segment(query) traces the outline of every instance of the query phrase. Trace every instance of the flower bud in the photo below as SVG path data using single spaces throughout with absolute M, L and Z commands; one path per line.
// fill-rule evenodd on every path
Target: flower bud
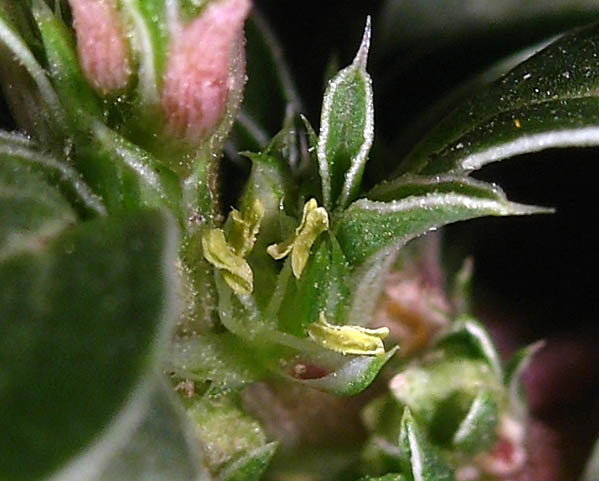
M 245 79 L 244 61 L 235 70 L 233 66 L 237 56 L 243 55 L 243 26 L 251 7 L 251 0 L 215 0 L 208 5 L 202 15 L 185 26 L 180 25 L 177 20 L 172 28 L 170 49 L 161 98 L 162 109 L 166 117 L 167 129 L 173 134 L 184 138 L 193 144 L 212 135 L 225 117 L 230 94 L 240 82 L 241 75 Z
M 104 95 L 125 88 L 131 74 L 130 62 L 128 48 L 122 26 L 118 17 L 114 0 L 69 0 L 73 18 L 73 23 L 76 34 L 78 53 L 82 70 L 87 79 L 94 88 Z

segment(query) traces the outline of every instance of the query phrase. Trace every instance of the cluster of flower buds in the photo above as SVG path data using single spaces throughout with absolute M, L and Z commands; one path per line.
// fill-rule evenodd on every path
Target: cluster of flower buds
M 159 79 L 156 88 L 165 132 L 169 135 L 195 145 L 207 139 L 217 130 L 227 114 L 232 91 L 241 89 L 245 80 L 243 26 L 251 7 L 251 0 L 212 0 L 202 10 L 200 15 L 190 20 L 182 20 L 177 2 L 167 2 L 168 39 L 165 46 L 166 56 L 163 72 L 156 72 Z M 129 23 L 125 8 L 122 16 L 115 0 L 69 0 L 77 42 L 77 50 L 81 67 L 85 76 L 94 89 L 103 96 L 118 95 L 133 81 L 135 56 L 148 56 L 148 52 L 152 47 L 144 44 L 144 40 L 128 34 Z M 127 37 L 132 37 L 134 41 L 130 44 Z

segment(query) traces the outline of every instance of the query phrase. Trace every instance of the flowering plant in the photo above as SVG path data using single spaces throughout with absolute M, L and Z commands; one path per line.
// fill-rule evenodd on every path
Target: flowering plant
M 406 155 L 391 176 L 371 186 L 364 180 L 375 137 L 373 82 L 367 70 L 372 28 L 369 17 L 354 59 L 328 79 L 317 130 L 302 112 L 301 102 L 270 32 L 248 0 L 26 0 L 0 0 L 0 81 L 14 128 L 0 131 L 0 418 L 4 439 L 0 447 L 0 479 L 169 480 L 438 480 L 511 479 L 525 469 L 528 409 L 519 378 L 541 342 L 524 348 L 503 364 L 490 336 L 468 305 L 469 262 L 452 278 L 453 294 L 443 284 L 434 231 L 441 226 L 478 217 L 545 213 L 549 210 L 510 202 L 498 186 L 474 179 L 471 174 L 488 163 L 547 148 L 599 144 L 595 115 L 595 74 L 588 64 L 597 55 L 595 26 L 563 36 L 455 106 Z M 268 141 L 261 123 L 269 114 L 269 94 L 286 104 L 281 130 Z M 227 161 L 250 167 L 243 180 L 223 176 L 223 153 Z M 244 29 L 247 20 L 249 67 L 247 81 Z M 253 78 L 252 61 L 268 64 Z M 319 423 L 330 428 L 319 434 L 312 427 Z

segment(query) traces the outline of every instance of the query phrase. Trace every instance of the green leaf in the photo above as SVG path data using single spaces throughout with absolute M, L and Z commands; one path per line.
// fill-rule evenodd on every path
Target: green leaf
M 441 455 L 430 443 L 421 431 L 419 426 L 415 419 L 413 418 L 409 408 L 405 408 L 401 423 L 401 428 L 399 438 L 401 469 L 410 481 L 446 481 L 455 480 L 453 473 L 441 456 Z
M 545 341 L 538 341 L 517 351 L 507 365 L 505 371 L 505 384 L 507 387 L 510 398 L 510 407 L 515 414 L 521 419 L 526 419 L 528 410 L 525 395 L 521 385 L 521 376 L 528 367 L 536 353 L 544 347 Z
M 450 223 L 485 216 L 498 216 L 532 214 L 545 211 L 537 208 L 520 205 L 508 201 L 502 191 L 496 187 L 476 181 L 452 176 L 448 177 L 441 176 L 432 178 L 410 178 L 383 185 L 373 190 L 373 198 L 399 199 L 383 202 L 366 199 L 360 199 L 349 206 L 339 217 L 334 227 L 334 231 L 342 248 L 351 264 L 359 264 L 381 249 L 397 249 L 410 240 L 428 231 Z
M 211 480 L 210 475 L 205 464 L 200 446 L 187 417 L 165 380 L 160 379 L 155 382 L 143 417 L 124 444 L 107 460 L 97 476 L 93 476 L 89 481 L 121 480 L 136 481 L 170 481 Z
M 5 441 L 0 446 L 0 477 L 17 481 L 39 479 L 61 468 L 68 461 L 93 446 L 70 470 L 103 460 L 126 436 L 143 413 L 138 404 L 147 394 L 146 372 L 153 370 L 162 346 L 169 336 L 175 317 L 174 288 L 176 281 L 173 273 L 177 244 L 175 226 L 164 214 L 154 211 L 135 211 L 126 215 L 91 221 L 72 228 L 48 244 L 44 249 L 11 257 L 0 263 L 0 347 L 0 402 L 2 406 L 0 425 Z M 104 443 L 98 438 L 111 426 Z M 22 453 L 27 453 L 25 466 Z
M 220 474 L 220 478 L 224 481 L 259 481 L 271 460 L 278 446 L 278 442 L 272 442 L 252 451 L 229 464 Z
M 386 353 L 375 356 L 357 356 L 349 359 L 333 372 L 321 378 L 300 380 L 291 377 L 294 381 L 316 389 L 334 394 L 338 396 L 351 397 L 361 392 L 369 386 L 389 359 L 396 353 L 399 347 L 395 347 Z
M 321 117 L 321 124 L 317 154 L 322 185 L 322 194 L 325 207 L 330 210 L 336 205 L 343 209 L 355 196 L 360 186 L 362 175 L 374 137 L 373 93 L 370 76 L 365 72 L 371 33 L 369 16 L 366 26 L 362 43 L 352 64 L 338 73 L 329 83 L 324 96 Z
M 18 161 L 23 167 L 27 166 L 32 170 L 40 172 L 51 183 L 60 187 L 65 196 L 77 207 L 81 208 L 86 213 L 96 215 L 106 215 L 106 209 L 102 201 L 89 187 L 78 172 L 65 163 L 57 160 L 50 155 L 38 151 L 36 144 L 19 134 L 0 131 L 0 162 L 11 162 Z
M 28 165 L 9 157 L 5 159 L 0 153 L 0 262 L 1 262 L 23 253 L 40 251 L 50 241 L 77 222 L 77 217 L 68 203 L 56 189 L 48 184 L 41 173 L 35 171 Z
M 468 354 L 472 353 L 474 357 L 484 360 L 491 368 L 493 372 L 498 379 L 503 379 L 503 375 L 501 362 L 499 355 L 489 334 L 481 323 L 471 318 L 462 318 L 453 322 L 448 329 L 441 334 L 435 341 L 435 348 L 448 348 L 454 351 L 458 349 L 464 354 Z
M 447 172 L 471 172 L 489 163 L 518 155 L 557 147 L 590 146 L 599 144 L 599 126 L 596 121 L 599 105 L 596 94 L 596 87 L 599 77 L 592 67 L 596 53 L 596 42 L 599 37 L 599 28 L 595 25 L 565 35 L 462 104 L 447 116 L 418 143 L 400 166 L 401 172 L 425 174 L 435 174 Z

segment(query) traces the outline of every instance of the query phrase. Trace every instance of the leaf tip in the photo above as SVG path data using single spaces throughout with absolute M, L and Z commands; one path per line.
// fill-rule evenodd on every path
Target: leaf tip
M 358 66 L 363 69 L 366 69 L 369 51 L 370 47 L 371 35 L 371 16 L 367 15 L 365 27 L 361 43 L 355 58 L 353 64 Z

